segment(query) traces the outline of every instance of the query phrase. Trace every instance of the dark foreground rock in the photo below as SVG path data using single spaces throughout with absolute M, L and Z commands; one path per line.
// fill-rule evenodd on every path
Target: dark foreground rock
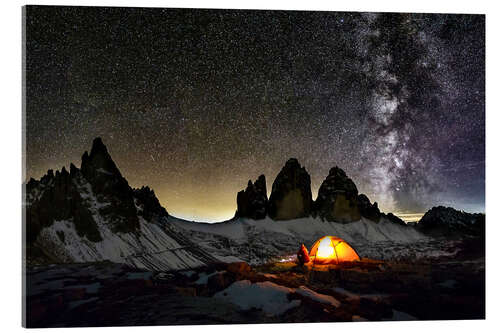
M 340 321 L 433 320 L 481 319 L 485 318 L 485 265 L 484 256 L 445 258 L 431 262 L 383 262 L 363 259 L 359 264 L 325 266 L 300 266 L 292 261 L 275 263 L 252 267 L 244 263 L 225 264 L 221 263 L 194 270 L 170 272 L 166 273 L 142 271 L 111 263 L 53 265 L 28 269 L 26 277 L 26 327 L 55 327 L 222 324 L 235 323 L 333 322 Z M 278 306 L 286 306 L 284 310 L 277 313 L 270 312 L 266 305 L 270 296 Z M 235 293 L 236 285 L 244 288 Z

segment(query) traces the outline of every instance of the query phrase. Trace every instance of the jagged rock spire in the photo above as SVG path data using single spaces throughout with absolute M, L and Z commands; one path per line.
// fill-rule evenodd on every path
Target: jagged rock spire
M 254 184 L 250 179 L 246 188 L 247 189 L 238 192 L 237 197 L 237 210 L 235 216 L 238 217 L 245 217 L 253 219 L 262 219 L 266 217 L 267 213 L 267 206 L 268 202 L 267 193 L 266 180 L 264 175 L 260 175 Z
M 378 207 L 377 201 L 372 204 L 371 203 L 368 197 L 364 194 L 359 194 L 357 200 L 359 210 L 361 215 L 373 221 L 378 222 L 380 221 L 381 213 Z
M 319 188 L 318 195 L 315 205 L 315 210 L 318 216 L 328 221 L 343 222 L 343 223 L 357 221 L 362 217 L 358 205 L 358 191 L 356 186 L 354 183 L 341 168 L 336 166 L 331 168 L 328 175 Z
M 162 206 L 156 196 L 154 191 L 147 186 L 144 186 L 139 189 L 134 189 L 134 197 L 138 199 L 140 207 L 142 206 L 138 213 L 144 217 L 147 221 L 151 221 L 153 217 L 159 217 L 168 216 L 166 209 Z
M 285 220 L 305 217 L 311 215 L 312 205 L 311 181 L 309 175 L 304 167 L 302 167 L 296 158 L 290 158 L 277 176 L 272 186 L 272 191 L 269 199 L 268 212 L 269 216 L 276 220 Z
M 119 176 L 117 177 L 123 178 L 119 170 L 109 154 L 107 148 L 100 137 L 98 137 L 93 140 L 93 142 L 90 154 L 85 152 L 82 157 L 81 170 L 85 177 L 89 179 L 96 177 L 98 173 Z

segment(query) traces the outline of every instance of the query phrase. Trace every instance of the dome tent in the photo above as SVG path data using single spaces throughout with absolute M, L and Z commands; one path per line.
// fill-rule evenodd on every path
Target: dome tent
M 329 236 L 324 236 L 316 241 L 313 245 L 311 249 L 309 254 L 311 261 L 315 264 L 336 264 L 346 262 L 359 261 L 360 258 L 356 251 L 345 241 L 339 237 Z

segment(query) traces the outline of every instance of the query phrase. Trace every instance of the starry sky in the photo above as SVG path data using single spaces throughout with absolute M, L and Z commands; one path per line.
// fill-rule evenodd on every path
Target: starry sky
M 26 17 L 26 177 L 40 178 L 49 169 L 59 169 L 73 161 L 79 167 L 83 151 L 90 149 L 93 137 L 101 137 L 122 173 L 133 187 L 150 185 L 170 214 L 195 221 L 222 221 L 234 216 L 237 192 L 261 174 L 265 174 L 269 193 L 275 177 L 288 158 L 295 156 L 311 175 L 313 199 L 331 167 L 338 165 L 354 180 L 360 192 L 364 193 L 384 211 L 409 216 L 421 214 L 433 206 L 441 204 L 472 212 L 484 212 L 485 192 L 485 21 L 484 15 L 408 14 L 333 12 L 213 10 L 82 7 L 50 7 L 28 6 Z

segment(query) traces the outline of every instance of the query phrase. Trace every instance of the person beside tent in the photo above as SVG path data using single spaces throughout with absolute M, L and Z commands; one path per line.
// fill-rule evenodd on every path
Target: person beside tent
M 310 261 L 310 257 L 309 256 L 308 251 L 304 244 L 302 244 L 297 254 L 297 258 L 300 265 L 304 265 L 304 264 L 309 262 Z

